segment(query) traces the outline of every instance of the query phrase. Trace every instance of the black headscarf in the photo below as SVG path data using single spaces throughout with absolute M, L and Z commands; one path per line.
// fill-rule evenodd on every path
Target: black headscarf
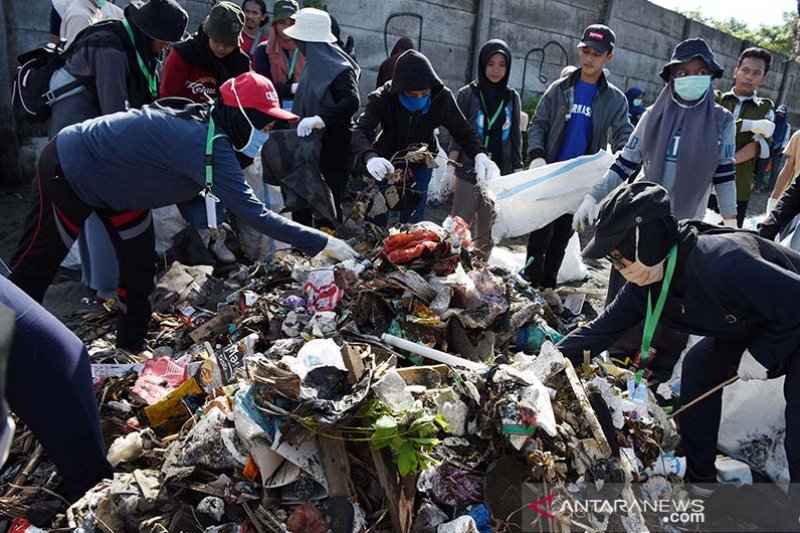
M 250 69 L 250 60 L 246 53 L 236 46 L 233 51 L 223 58 L 218 58 L 211 50 L 208 37 L 201 25 L 197 32 L 188 40 L 175 44 L 174 48 L 184 61 L 197 68 L 209 72 L 216 78 L 218 85 L 229 79 L 246 72 Z
M 251 127 L 237 105 L 231 106 L 225 105 L 219 97 L 215 101 L 212 113 L 216 129 L 228 135 L 242 169 L 252 164 L 252 160 L 238 151 L 244 147 L 250 138 Z M 257 129 L 262 129 L 275 119 L 252 108 L 244 108 L 250 120 Z
M 666 258 L 671 248 L 678 240 L 678 225 L 675 217 L 669 216 L 638 226 L 638 250 L 637 249 L 636 228 L 630 229 L 623 239 L 618 248 L 623 257 L 631 261 L 636 261 L 638 252 L 638 260 L 648 266 L 654 266 Z
M 505 107 L 512 95 L 507 86 L 510 74 L 512 58 L 510 50 L 505 42 L 499 39 L 492 39 L 485 43 L 480 50 L 479 57 L 478 79 L 473 83 L 481 95 L 484 118 L 484 132 L 489 135 L 489 143 L 488 148 L 495 163 L 502 168 L 503 164 L 502 157 L 502 133 L 506 115 L 501 110 L 500 115 L 489 131 L 488 122 L 500 106 Z M 491 57 L 498 53 L 504 54 L 507 65 L 506 74 L 499 82 L 493 83 L 486 78 L 485 71 Z

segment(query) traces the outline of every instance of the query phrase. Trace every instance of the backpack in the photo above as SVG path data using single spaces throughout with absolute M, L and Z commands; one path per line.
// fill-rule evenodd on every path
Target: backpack
M 12 105 L 22 117 L 30 122 L 37 123 L 43 122 L 49 119 L 51 114 L 51 104 L 60 96 L 84 84 L 84 80 L 76 80 L 68 83 L 52 91 L 49 86 L 53 73 L 64 65 L 69 53 L 60 47 L 49 43 L 19 55 L 17 72 L 13 82 L 12 99 Z

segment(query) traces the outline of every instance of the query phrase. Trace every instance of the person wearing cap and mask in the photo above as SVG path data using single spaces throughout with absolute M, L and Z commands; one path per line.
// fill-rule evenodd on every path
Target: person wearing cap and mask
M 297 136 L 306 138 L 315 130 L 322 130 L 322 145 L 319 164 L 321 173 L 333 195 L 338 218 L 342 219 L 342 205 L 346 191 L 346 181 L 352 166 L 350 151 L 351 127 L 352 118 L 360 106 L 358 83 L 360 69 L 354 60 L 336 44 L 336 38 L 331 31 L 331 17 L 324 11 L 313 8 L 306 8 L 298 11 L 294 24 L 284 30 L 285 35 L 293 39 L 306 61 L 294 98 L 292 112 L 302 118 L 297 125 Z M 294 219 L 310 225 L 312 222 L 312 210 L 305 210 L 293 213 Z M 332 227 L 337 221 L 316 221 Z
M 786 105 L 779 105 L 775 111 L 775 116 L 774 121 L 775 129 L 772 136 L 772 142 L 770 145 L 770 159 L 759 159 L 755 181 L 755 188 L 763 188 L 768 192 L 772 192 L 775 186 L 782 164 L 784 151 L 788 144 L 791 136 L 791 126 L 787 119 L 787 109 Z M 771 163 L 770 176 L 766 184 L 762 182 L 767 167 L 767 163 Z
M 458 106 L 452 93 L 443 83 L 434 70 L 428 58 L 419 51 L 409 50 L 402 54 L 396 61 L 393 78 L 378 89 L 369 94 L 366 109 L 359 119 L 353 135 L 352 147 L 358 167 L 365 168 L 370 176 L 379 182 L 396 170 L 389 159 L 397 152 L 405 150 L 414 145 L 425 143 L 435 154 L 439 146 L 434 129 L 444 126 L 461 148 L 465 156 L 474 160 L 475 177 L 478 184 L 500 175 L 498 167 L 490 158 L 474 127 L 467 121 Z M 400 212 L 400 222 L 418 222 L 424 220 L 427 191 L 432 171 L 423 164 L 413 164 L 409 169 L 417 188 L 423 193 L 422 198 L 416 206 Z M 384 214 L 375 218 L 374 223 L 384 226 L 388 223 L 388 216 Z M 376 140 L 376 134 L 379 127 L 383 130 Z
M 296 121 L 299 117 L 280 108 L 276 91 L 269 80 L 251 71 L 223 83 L 214 106 L 194 104 L 184 99 L 164 99 L 150 106 L 89 120 L 66 128 L 44 148 L 37 170 L 40 193 L 26 223 L 26 230 L 14 260 L 13 282 L 40 302 L 60 263 L 79 232 L 84 220 L 95 211 L 108 228 L 120 259 L 121 285 L 125 287 L 124 308 L 118 319 L 117 346 L 135 353 L 143 349 L 151 311 L 149 296 L 153 288 L 156 265 L 154 235 L 150 209 L 187 201 L 205 190 L 208 219 L 213 227 L 214 202 L 221 201 L 228 209 L 258 231 L 289 244 L 310 255 L 322 252 L 342 260 L 357 256 L 345 242 L 271 212 L 254 195 L 241 170 L 258 155 L 276 120 Z
M 640 321 L 663 323 L 676 330 L 705 337 L 688 351 L 683 361 L 680 400 L 684 405 L 737 374 L 741 380 L 763 380 L 785 374 L 786 422 L 785 446 L 789 464 L 789 474 L 793 484 L 800 482 L 800 316 L 795 309 L 800 295 L 800 254 L 747 232 L 697 221 L 676 221 L 666 188 L 643 180 L 621 186 L 601 204 L 595 235 L 583 251 L 583 257 L 595 259 L 608 258 L 614 267 L 627 281 L 614 300 L 594 321 L 573 331 L 556 345 L 573 363 L 581 364 L 585 349 L 596 357 Z M 722 391 L 689 408 L 679 417 L 679 429 L 688 463 L 687 480 L 695 482 L 714 482 L 716 478 L 715 460 L 721 413 Z
M 512 57 L 510 50 L 504 40 L 494 39 L 484 44 L 479 53 L 478 79 L 461 88 L 457 94 L 456 101 L 461 111 L 476 130 L 484 147 L 489 150 L 491 159 L 496 163 L 502 176 L 523 169 L 520 118 L 520 97 L 514 89 L 508 86 Z M 491 232 L 493 214 L 491 206 L 476 185 L 473 161 L 463 153 L 459 143 L 453 139 L 448 150 L 450 159 L 457 161 L 462 165 L 455 170 L 455 189 L 451 214 L 459 216 L 469 223 L 475 218 L 474 242 L 476 250 L 484 257 L 489 258 L 493 244 Z
M 63 67 L 55 71 L 50 82 L 51 91 L 78 80 L 83 81 L 78 87 L 63 94 L 52 103 L 52 112 L 48 127 L 50 139 L 63 128 L 90 118 L 138 107 L 153 101 L 158 97 L 158 84 L 156 76 L 157 59 L 168 43 L 176 42 L 183 38 L 189 16 L 175 0 L 151 0 L 145 3 L 132 1 L 125 9 L 123 20 L 110 20 L 96 23 L 81 31 L 70 45 L 67 58 Z M 107 230 L 95 215 L 87 220 L 78 244 L 80 249 L 84 283 L 96 292 L 98 299 L 116 298 L 123 287 L 119 286 L 117 258 Z
M 227 80 L 250 70 L 250 58 L 240 49 L 242 29 L 244 25 L 244 14 L 239 6 L 231 2 L 223 1 L 214 5 L 196 33 L 192 37 L 173 46 L 166 60 L 161 77 L 160 97 L 184 97 L 199 103 L 209 103 L 219 95 L 219 86 Z M 202 241 L 220 263 L 234 263 L 237 257 L 225 246 L 226 233 L 225 224 L 213 232 L 209 230 L 203 197 L 199 196 L 177 206 L 184 219 L 197 230 Z M 217 203 L 217 220 L 221 223 L 224 219 L 224 209 Z
M 628 119 L 628 104 L 623 92 L 608 81 L 604 69 L 614 56 L 615 35 L 609 26 L 594 23 L 586 28 L 578 45 L 581 66 L 550 85 L 538 103 L 535 115 L 528 128 L 528 155 L 531 160 L 530 169 L 552 163 L 565 161 L 589 154 L 594 154 L 610 145 L 613 151 L 622 149 L 633 129 Z M 564 308 L 556 291 L 557 275 L 564 258 L 567 246 L 574 233 L 571 214 L 567 213 L 529 235 L 527 249 L 527 266 L 523 274 L 532 285 L 543 289 L 543 296 L 555 313 L 560 313 Z
M 302 72 L 305 68 L 306 60 L 305 56 L 301 53 L 294 40 L 287 36 L 283 31 L 295 24 L 295 19 L 300 8 L 296 0 L 277 0 L 274 5 L 273 11 L 272 28 L 266 42 L 262 43 L 257 47 L 254 57 L 254 70 L 272 81 L 277 91 L 284 109 L 291 110 Z

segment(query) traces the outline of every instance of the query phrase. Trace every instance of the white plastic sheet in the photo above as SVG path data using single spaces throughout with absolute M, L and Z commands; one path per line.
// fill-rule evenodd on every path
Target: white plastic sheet
M 589 272 L 580 255 L 580 244 L 578 235 L 576 234 L 571 239 L 567 247 L 565 256 L 557 277 L 557 283 L 560 284 L 583 280 L 589 277 Z M 490 265 L 502 266 L 518 272 L 524 267 L 526 259 L 526 252 L 515 252 L 505 247 L 497 246 L 493 248 L 489 261 Z
M 432 204 L 438 204 L 446 201 L 454 191 L 454 171 L 453 167 L 447 164 L 448 160 L 447 155 L 441 147 L 435 159 L 438 167 L 433 169 L 431 178 L 428 189 L 427 203 Z
M 525 235 L 546 225 L 562 215 L 573 212 L 578 208 L 583 198 L 602 177 L 614 161 L 614 157 L 609 152 L 601 151 L 595 154 L 495 178 L 484 186 L 489 199 L 494 202 L 496 216 L 492 233 L 494 240 Z

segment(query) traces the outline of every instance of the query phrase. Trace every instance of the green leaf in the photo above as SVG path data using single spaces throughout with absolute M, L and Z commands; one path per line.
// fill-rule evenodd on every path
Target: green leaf
M 399 448 L 397 459 L 398 470 L 401 475 L 404 476 L 412 472 L 414 466 L 415 452 L 411 446 L 406 443 Z

